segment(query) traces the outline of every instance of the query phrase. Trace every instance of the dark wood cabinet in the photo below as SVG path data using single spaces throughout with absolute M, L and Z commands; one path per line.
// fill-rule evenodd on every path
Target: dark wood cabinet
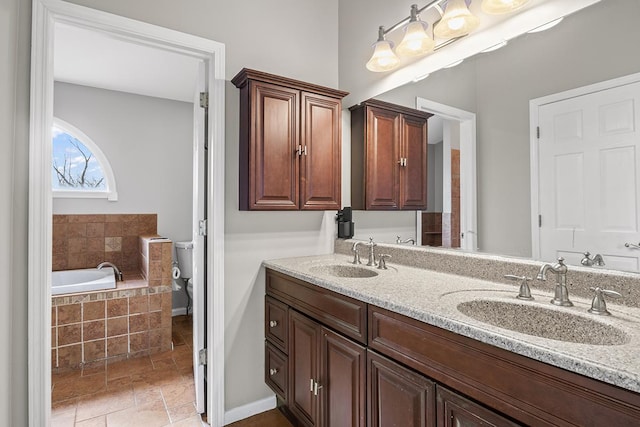
M 351 177 L 352 207 L 356 209 L 379 210 L 425 210 L 427 202 L 427 120 L 432 114 L 376 100 L 369 100 L 351 108 L 351 144 L 352 160 Z
M 423 376 L 369 350 L 367 354 L 368 388 L 368 407 L 369 427 L 436 427 L 435 383 Z
M 289 315 L 290 344 L 289 383 L 290 396 L 287 407 L 303 425 L 335 427 L 346 426 L 365 427 L 365 351 L 364 347 L 324 327 L 305 316 L 292 310 Z
M 239 202 L 241 210 L 336 210 L 341 208 L 341 99 L 348 93 L 254 70 L 244 69 L 232 79 L 232 83 L 240 89 Z
M 437 400 L 437 412 L 438 416 L 437 427 L 515 427 L 519 425 L 482 406 L 477 404 L 462 396 L 439 385 L 436 392 Z

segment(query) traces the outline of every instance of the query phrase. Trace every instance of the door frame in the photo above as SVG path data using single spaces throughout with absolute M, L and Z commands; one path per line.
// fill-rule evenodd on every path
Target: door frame
M 207 360 L 208 372 L 206 409 L 211 426 L 224 425 L 224 142 L 224 115 L 225 49 L 224 44 L 150 24 L 58 0 L 33 0 L 32 17 L 31 87 L 30 104 L 29 180 L 28 291 L 29 304 L 28 321 L 28 385 L 29 427 L 49 425 L 51 421 L 51 312 L 52 226 L 51 222 L 52 212 L 51 177 L 48 172 L 51 164 L 51 127 L 53 120 L 53 44 L 55 23 L 64 23 L 100 31 L 138 43 L 185 54 L 202 60 L 207 66 L 206 84 L 208 88 L 210 106 L 208 124 L 210 179 L 208 194 L 208 256 L 206 261 L 210 271 L 207 302 L 211 314 L 207 323 Z
M 460 229 L 464 236 L 461 240 L 461 249 L 469 251 L 478 251 L 477 232 L 477 179 L 476 156 L 476 114 L 420 97 L 416 97 L 416 109 L 432 113 L 449 120 L 460 121 Z M 418 211 L 416 217 L 417 243 L 421 238 L 422 212 Z
M 539 205 L 540 201 L 539 186 L 539 141 L 538 137 L 539 115 L 539 108 L 549 104 L 593 93 L 598 92 L 633 83 L 640 82 L 640 73 L 636 73 L 625 76 L 607 80 L 530 100 L 529 104 L 530 114 L 530 168 L 531 216 L 531 233 L 532 255 L 533 259 L 541 259 L 540 234 L 540 229 L 538 221 L 538 217 L 540 213 Z

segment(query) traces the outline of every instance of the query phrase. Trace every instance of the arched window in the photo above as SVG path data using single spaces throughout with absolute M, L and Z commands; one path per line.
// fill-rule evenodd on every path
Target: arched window
M 55 117 L 52 132 L 52 187 L 53 197 L 62 198 L 106 198 L 111 201 L 117 201 L 117 195 L 115 179 L 108 160 L 96 144 L 83 132 L 66 122 Z

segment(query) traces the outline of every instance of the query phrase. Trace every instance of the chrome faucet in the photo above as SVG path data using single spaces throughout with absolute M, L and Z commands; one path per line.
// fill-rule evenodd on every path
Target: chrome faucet
M 357 241 L 353 244 L 352 248 L 352 252 L 354 252 L 354 260 L 351 262 L 354 264 L 361 264 L 360 255 L 358 251 L 358 245 L 362 243 L 362 242 Z
M 584 266 L 603 266 L 606 264 L 605 263 L 601 254 L 597 254 L 593 256 L 591 256 L 590 252 L 586 251 L 583 258 L 580 263 Z
M 412 243 L 410 244 L 415 245 L 416 243 L 414 239 L 412 238 L 408 238 L 404 240 L 402 240 L 400 236 L 397 236 L 396 243 L 397 244 Z
M 376 266 L 377 264 L 375 260 L 375 256 L 374 249 L 377 244 L 373 242 L 373 238 L 371 236 L 368 244 L 366 244 L 368 248 L 368 261 L 367 266 Z
M 556 280 L 555 295 L 551 302 L 552 304 L 562 306 L 573 306 L 573 303 L 569 300 L 568 289 L 566 283 L 566 279 L 567 267 L 564 263 L 564 258 L 560 257 L 558 259 L 558 263 L 554 265 L 549 264 L 545 264 L 541 267 L 537 276 L 537 280 L 546 280 L 546 273 L 549 271 L 556 274 Z
M 99 270 L 103 268 L 104 267 L 111 267 L 113 268 L 116 281 L 123 281 L 123 275 L 121 271 L 114 264 L 110 262 L 101 262 L 96 268 Z

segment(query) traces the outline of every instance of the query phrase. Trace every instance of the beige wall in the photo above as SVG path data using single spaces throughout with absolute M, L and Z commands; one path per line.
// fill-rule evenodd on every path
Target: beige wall
M 179 2 L 148 0 L 76 0 L 75 3 L 204 37 L 226 44 L 226 79 L 230 80 L 241 68 L 248 67 L 328 86 L 338 87 L 338 0 L 282 0 L 233 2 L 204 0 L 187 0 Z M 2 197 L 10 202 L 0 204 L 0 253 L 2 261 L 1 278 L 9 294 L 0 303 L 0 425 L 27 426 L 27 245 L 28 131 L 30 0 L 5 0 L 0 7 L 0 57 L 10 59 L 0 62 L 0 140 L 4 146 L 0 166 Z M 294 212 L 290 213 L 260 213 L 238 212 L 237 191 L 238 91 L 230 84 L 226 85 L 227 108 L 227 172 L 225 309 L 226 349 L 226 407 L 230 409 L 272 395 L 263 382 L 263 340 L 262 331 L 264 278 L 259 265 L 263 259 L 294 255 L 331 252 L 333 237 L 333 213 Z

